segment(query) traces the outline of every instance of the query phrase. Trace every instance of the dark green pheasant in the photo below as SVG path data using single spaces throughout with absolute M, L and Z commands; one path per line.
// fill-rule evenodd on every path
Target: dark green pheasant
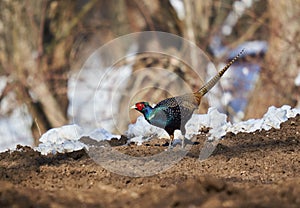
M 171 140 L 170 145 L 171 145 L 174 135 L 174 131 L 177 129 L 181 130 L 183 136 L 186 132 L 185 126 L 188 121 L 191 117 L 195 109 L 197 109 L 200 104 L 202 97 L 216 84 L 231 65 L 237 60 L 244 50 L 243 50 L 233 59 L 216 75 L 203 86 L 202 86 L 200 90 L 194 93 L 186 94 L 185 95 L 168 98 L 159 102 L 155 107 L 151 107 L 148 102 L 139 102 L 135 104 L 132 108 L 142 113 L 147 121 L 151 124 L 158 127 L 165 129 L 170 136 Z

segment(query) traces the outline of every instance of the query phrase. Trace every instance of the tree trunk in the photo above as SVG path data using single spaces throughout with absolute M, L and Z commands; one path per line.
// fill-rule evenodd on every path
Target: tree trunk
M 83 5 L 82 9 L 77 12 L 76 8 L 78 1 L 67 0 L 61 1 L 35 0 L 10 0 L 10 1 L 0 1 L 1 10 L 0 19 L 0 36 L 0 60 L 2 72 L 10 76 L 17 87 L 15 89 L 20 102 L 26 103 L 32 115 L 34 121 L 33 126 L 33 133 L 37 143 L 40 134 L 50 128 L 60 126 L 67 123 L 67 109 L 68 105 L 67 90 L 67 76 L 70 66 L 69 54 L 72 48 L 76 34 L 74 30 L 80 20 L 92 7 L 96 1 L 92 0 Z
M 294 80 L 296 76 L 299 72 L 300 62 L 299 49 L 300 51 L 300 35 L 299 31 L 300 25 L 299 19 L 300 15 L 300 0 L 285 0 L 274 2 L 270 0 L 269 2 L 270 30 L 269 49 L 266 58 L 266 62 L 261 71 L 260 77 L 250 98 L 250 101 L 245 113 L 245 118 L 257 118 L 262 116 L 267 111 L 268 107 L 273 105 L 279 107 L 285 104 L 291 105 L 293 108 L 296 104 L 296 96 Z

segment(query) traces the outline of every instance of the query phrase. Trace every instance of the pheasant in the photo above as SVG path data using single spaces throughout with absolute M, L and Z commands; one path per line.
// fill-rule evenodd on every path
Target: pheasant
M 185 126 L 188 121 L 192 116 L 194 110 L 198 108 L 200 104 L 202 97 L 212 88 L 213 88 L 223 75 L 228 69 L 240 56 L 244 52 L 244 48 L 236 57 L 232 59 L 229 63 L 204 85 L 197 92 L 186 94 L 179 96 L 168 98 L 159 102 L 158 104 L 153 107 L 147 102 L 139 102 L 132 106 L 131 109 L 134 109 L 142 113 L 147 121 L 151 124 L 158 127 L 162 128 L 170 135 L 170 140 L 169 147 L 172 147 L 172 143 L 174 136 L 174 131 L 178 129 L 181 131 L 182 135 L 185 135 L 186 131 Z M 182 141 L 182 146 L 184 146 L 184 141 Z

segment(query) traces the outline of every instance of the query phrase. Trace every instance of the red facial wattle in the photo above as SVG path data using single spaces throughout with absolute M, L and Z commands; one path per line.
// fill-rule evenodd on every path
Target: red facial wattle
M 143 103 L 137 103 L 136 106 L 137 110 L 141 111 L 145 106 Z

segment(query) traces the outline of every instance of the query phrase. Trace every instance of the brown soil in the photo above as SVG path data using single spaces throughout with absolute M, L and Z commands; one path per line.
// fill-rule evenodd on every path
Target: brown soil
M 144 207 L 258 207 L 300 207 L 300 116 L 281 124 L 281 129 L 251 133 L 229 134 L 219 143 L 215 151 L 207 160 L 200 162 L 198 158 L 199 152 L 206 137 L 203 133 L 197 139 L 197 143 L 193 145 L 189 153 L 179 162 L 166 171 L 149 177 L 132 177 L 120 175 L 110 172 L 94 162 L 84 150 L 71 153 L 46 156 L 41 155 L 28 147 L 19 147 L 19 151 L 0 153 L 0 207 Z M 163 140 L 155 139 L 141 146 L 132 145 L 111 147 L 114 149 L 129 155 L 142 156 L 154 154 L 165 149 Z

